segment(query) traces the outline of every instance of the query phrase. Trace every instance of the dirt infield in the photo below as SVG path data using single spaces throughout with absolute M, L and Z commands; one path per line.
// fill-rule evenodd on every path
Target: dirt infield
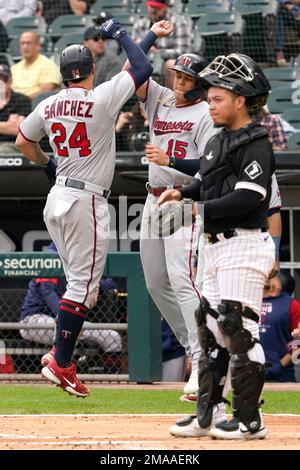
M 265 416 L 265 421 L 269 433 L 267 439 L 258 441 L 215 441 L 208 437 L 179 439 L 169 435 L 168 428 L 178 416 L 172 415 L 89 415 L 23 416 L 10 415 L 12 416 L 0 416 L 0 450 L 51 450 L 55 449 L 90 450 L 208 450 L 234 449 L 245 450 L 269 449 L 286 450 L 290 449 L 299 450 L 300 446 L 300 416 Z

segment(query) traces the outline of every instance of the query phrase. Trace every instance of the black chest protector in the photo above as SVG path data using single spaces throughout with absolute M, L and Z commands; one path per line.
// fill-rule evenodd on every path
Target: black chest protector
M 206 201 L 219 198 L 233 191 L 238 178 L 241 163 L 233 160 L 233 155 L 240 147 L 260 138 L 269 136 L 266 128 L 257 123 L 253 123 L 236 131 L 230 131 L 223 130 L 218 134 L 212 137 L 207 144 L 200 163 L 200 172 L 202 180 L 201 189 L 201 201 Z

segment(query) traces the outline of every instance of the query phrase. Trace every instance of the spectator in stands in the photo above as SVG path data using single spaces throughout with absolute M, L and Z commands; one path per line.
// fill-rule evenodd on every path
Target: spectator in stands
M 167 382 L 180 382 L 184 381 L 186 373 L 185 364 L 185 350 L 178 341 L 172 330 L 163 317 L 162 319 L 162 357 L 163 361 L 162 366 L 162 381 Z
M 84 34 L 84 45 L 89 48 L 93 56 L 95 63 L 95 73 L 94 86 L 97 86 L 106 81 L 111 79 L 112 77 L 120 72 L 122 68 L 122 64 L 116 55 L 107 50 L 106 49 L 106 42 L 105 40 L 99 31 L 99 29 L 95 27 L 88 27 Z
M 106 49 L 115 55 L 118 55 L 120 52 L 120 47 L 118 41 L 113 39 L 106 39 L 105 44 Z M 96 27 L 98 27 L 102 25 L 107 20 L 112 18 L 112 15 L 108 12 L 103 11 L 99 13 L 97 17 L 93 19 L 93 21 Z
M 262 108 L 254 118 L 262 125 L 266 127 L 268 131 L 269 135 L 269 139 L 272 145 L 273 151 L 280 150 L 285 150 L 287 147 L 287 137 L 283 127 L 282 122 L 279 116 L 271 114 L 268 110 L 266 106 Z
M 19 17 L 27 17 L 34 16 L 37 8 L 37 0 L 9 0 L 1 2 L 0 9 L 0 18 L 4 24 L 8 23 L 11 19 Z
M 66 289 L 67 282 L 65 277 L 59 278 L 37 278 L 33 279 L 29 282 L 27 294 L 24 300 L 21 310 L 20 322 L 24 324 L 29 323 L 45 323 L 54 327 L 59 308 L 59 302 Z M 106 353 L 120 352 L 122 348 L 121 338 L 118 332 L 110 329 L 104 330 L 83 329 L 79 339 L 93 339 L 101 348 Z M 29 329 L 20 329 L 20 334 L 24 339 L 37 342 L 49 346 L 53 344 L 53 330 L 49 329 L 40 329 L 33 328 Z M 57 252 L 55 245 L 52 243 L 48 246 L 48 251 Z M 104 292 L 100 284 L 100 295 Z M 83 326 L 88 326 L 91 322 L 85 322 Z M 102 287 L 106 288 L 105 280 Z M 111 286 L 110 282 L 107 286 Z
M 13 90 L 24 94 L 32 100 L 42 93 L 57 90 L 61 82 L 61 76 L 58 66 L 51 60 L 40 53 L 40 41 L 35 32 L 23 32 L 20 37 L 20 49 L 22 60 L 11 67 L 13 81 L 12 86 Z
M 150 51 L 160 55 L 164 61 L 163 71 L 164 79 L 164 85 L 173 90 L 174 72 L 168 68 L 173 66 L 177 57 L 181 54 L 191 50 L 191 46 L 192 28 L 191 23 L 188 22 L 184 16 L 180 16 L 171 10 L 169 8 L 169 0 L 149 0 L 144 4 L 147 6 L 148 12 L 147 17 L 138 20 L 134 25 L 132 33 L 132 37 L 134 41 L 139 42 L 143 39 L 146 33 L 155 22 L 165 19 L 171 22 L 174 27 L 173 33 L 169 36 L 162 37 L 157 39 L 154 46 L 153 46 Z
M 292 363 L 291 352 L 289 348 L 289 344 L 292 339 L 292 333 L 298 327 L 300 319 L 300 302 L 291 297 L 295 287 L 295 281 L 288 271 L 281 270 L 277 276 L 270 280 L 264 291 L 264 296 L 261 319 L 260 320 L 260 340 L 264 350 L 266 358 L 266 363 L 270 363 L 271 367 L 266 368 L 266 379 L 280 382 L 295 381 L 294 366 Z
M 288 64 L 285 57 L 283 52 L 285 36 L 285 27 L 288 26 L 300 33 L 300 0 L 277 0 L 278 4 L 278 8 L 276 20 L 276 46 L 277 52 L 276 57 L 277 65 L 282 66 L 287 66 Z M 298 51 L 295 55 L 297 55 Z
M 1 20 L 0 21 L 0 52 L 6 52 L 9 42 L 9 38 L 5 27 Z
M 149 141 L 149 125 L 147 117 L 140 101 L 137 101 L 130 111 L 121 111 L 117 120 L 115 129 L 116 133 L 116 151 L 143 151 L 147 142 Z
M 19 153 L 18 149 L 15 146 L 15 140 L 18 133 L 20 124 L 31 111 L 31 100 L 23 94 L 14 92 L 11 88 L 12 80 L 10 68 L 6 65 L 0 65 L 0 155 Z
M 89 9 L 90 0 L 43 0 L 39 2 L 39 6 L 37 14 L 39 16 L 43 16 L 45 19 L 48 25 L 50 24 L 59 16 L 68 14 L 83 15 L 87 14 Z

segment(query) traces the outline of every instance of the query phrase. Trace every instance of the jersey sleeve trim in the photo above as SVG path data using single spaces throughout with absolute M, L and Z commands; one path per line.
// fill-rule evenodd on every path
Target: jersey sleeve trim
M 33 143 L 37 143 L 36 141 L 32 140 L 25 136 L 20 127 L 19 130 L 19 131 L 23 138 L 29 142 Z
M 254 191 L 259 193 L 263 196 L 262 200 L 264 200 L 267 194 L 267 193 L 266 189 L 259 185 L 251 182 L 245 182 L 239 181 L 235 186 L 235 190 L 241 189 L 245 189 Z
M 133 75 L 129 70 L 125 71 L 129 74 L 133 81 L 134 82 L 135 90 L 136 92 L 137 88 L 136 83 Z
M 268 217 L 270 217 L 275 214 L 280 212 L 281 208 L 281 206 L 279 206 L 275 207 L 269 208 L 267 213 Z

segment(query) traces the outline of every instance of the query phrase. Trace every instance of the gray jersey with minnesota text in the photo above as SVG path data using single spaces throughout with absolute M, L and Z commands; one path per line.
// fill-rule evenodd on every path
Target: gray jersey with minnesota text
M 175 102 L 175 96 L 173 91 L 160 85 L 153 80 L 149 80 L 146 100 L 143 104 L 149 121 L 150 131 L 150 142 L 161 149 L 170 156 L 177 158 L 193 159 L 200 158 L 206 144 L 210 137 L 217 132 L 210 117 L 208 109 L 208 104 L 204 101 L 189 104 L 185 106 L 176 107 Z M 149 163 L 149 182 L 152 187 L 160 187 L 170 185 L 183 185 L 192 182 L 194 178 L 171 168 L 159 166 L 153 163 Z
M 61 175 L 95 184 L 107 189 L 111 187 L 115 165 L 115 121 L 122 106 L 135 91 L 134 81 L 128 72 L 123 71 L 116 75 L 110 80 L 98 86 L 93 90 L 89 90 L 79 87 L 73 87 L 61 90 L 58 94 L 51 96 L 40 103 L 20 126 L 21 132 L 26 139 L 33 141 L 39 141 L 43 136 L 48 135 L 50 144 L 58 163 L 57 176 Z

